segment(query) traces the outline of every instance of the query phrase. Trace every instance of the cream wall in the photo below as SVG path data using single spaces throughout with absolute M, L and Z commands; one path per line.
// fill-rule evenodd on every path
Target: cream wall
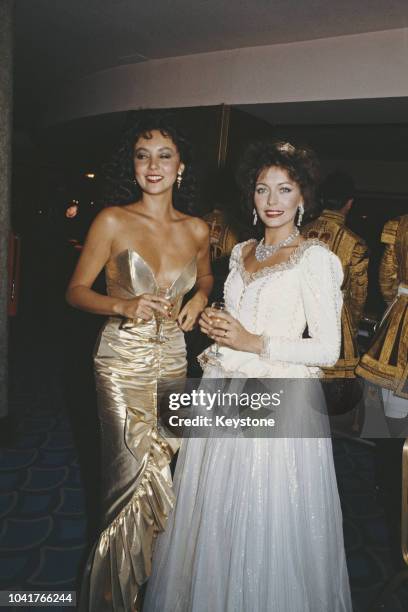
M 408 28 L 286 44 L 247 48 L 148 61 L 106 70 L 65 85 L 50 102 L 44 113 L 43 122 L 49 124 L 76 118 L 143 107 L 159 108 L 225 104 L 243 104 L 408 96 Z

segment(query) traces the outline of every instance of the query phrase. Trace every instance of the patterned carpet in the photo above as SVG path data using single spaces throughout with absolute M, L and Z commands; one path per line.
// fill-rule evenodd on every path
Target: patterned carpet
M 20 416 L 16 440 L 0 451 L 0 588 L 30 590 L 75 590 L 80 566 L 87 547 L 85 501 L 78 460 L 71 431 L 71 423 L 63 402 L 36 401 L 19 391 L 13 399 L 13 411 Z M 386 580 L 393 575 L 386 523 L 383 510 L 376 497 L 372 447 L 337 439 L 334 444 L 336 466 L 344 515 L 345 537 L 354 608 L 354 612 L 366 612 Z M 408 608 L 408 587 L 401 587 L 383 609 L 387 612 L 406 612 Z
M 397 571 L 393 568 L 389 543 L 389 535 L 383 509 L 379 502 L 375 485 L 373 448 L 360 443 L 334 440 L 334 451 L 336 470 L 343 512 L 345 541 L 348 567 L 351 585 L 354 612 L 368 612 L 372 603 L 376 598 L 384 585 Z M 386 612 L 406 612 L 408 608 L 408 582 L 406 587 L 400 588 L 395 595 L 388 600 L 386 606 L 382 609 Z
M 78 568 L 86 547 L 86 519 L 84 509 L 84 496 L 79 467 L 68 417 L 64 412 L 53 407 L 30 404 L 30 398 L 20 395 L 14 402 L 14 407 L 22 417 L 18 427 L 17 439 L 11 446 L 0 450 L 0 588 L 17 590 L 75 590 Z

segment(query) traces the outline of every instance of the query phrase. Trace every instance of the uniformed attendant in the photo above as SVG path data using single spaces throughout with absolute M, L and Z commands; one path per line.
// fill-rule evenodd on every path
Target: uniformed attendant
M 379 393 L 379 399 L 383 406 L 389 433 L 392 439 L 379 437 L 376 441 L 376 475 L 388 522 L 392 559 L 397 568 L 405 567 L 401 555 L 401 520 L 402 446 L 408 434 L 408 245 L 408 214 L 386 222 L 380 240 L 386 245 L 380 265 L 379 276 L 380 287 L 387 307 L 367 353 L 363 355 L 355 372 L 370 383 L 375 384 L 371 388 Z
M 381 241 L 386 245 L 380 265 L 380 286 L 387 308 L 367 353 L 362 357 L 356 370 L 357 374 L 382 388 L 385 415 L 392 419 L 402 418 L 408 416 L 408 214 L 387 222 L 383 229 Z

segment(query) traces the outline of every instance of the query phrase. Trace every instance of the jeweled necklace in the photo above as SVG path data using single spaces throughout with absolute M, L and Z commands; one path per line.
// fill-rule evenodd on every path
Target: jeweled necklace
M 263 262 L 277 252 L 281 248 L 289 244 L 300 234 L 299 229 L 295 228 L 294 232 L 291 234 L 284 240 L 274 245 L 264 245 L 264 237 L 257 245 L 255 251 L 255 257 L 258 262 Z

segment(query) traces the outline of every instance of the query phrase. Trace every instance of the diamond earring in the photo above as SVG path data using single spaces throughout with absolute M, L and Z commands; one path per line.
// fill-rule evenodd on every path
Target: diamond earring
M 177 177 L 176 181 L 177 183 L 177 187 L 179 190 L 182 182 L 182 174 L 179 170 L 177 173 Z
M 300 227 L 301 225 L 304 213 L 304 208 L 303 203 L 299 205 L 298 210 L 298 215 L 297 226 Z
M 253 211 L 253 225 L 255 226 L 257 224 L 258 218 L 256 208 L 254 208 Z

